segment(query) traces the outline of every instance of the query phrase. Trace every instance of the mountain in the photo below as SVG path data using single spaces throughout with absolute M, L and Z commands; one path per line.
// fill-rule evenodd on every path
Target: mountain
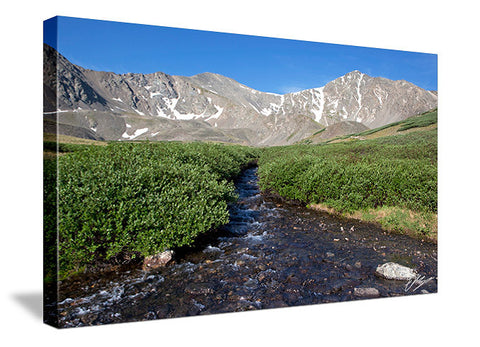
M 281 145 L 297 142 L 328 126 L 342 122 L 355 122 L 369 128 L 388 124 L 428 110 L 437 106 L 437 95 L 405 81 L 393 81 L 383 78 L 369 76 L 358 71 L 353 71 L 321 87 L 283 95 L 263 92 L 248 87 L 230 78 L 214 73 L 204 73 L 189 77 L 170 75 L 160 72 L 150 74 L 130 73 L 126 74 L 89 70 L 73 64 L 51 47 L 44 45 L 44 116 L 47 121 L 57 121 L 61 126 L 59 130 L 69 135 L 85 134 L 90 138 L 110 140 L 201 140 L 230 142 L 251 145 Z

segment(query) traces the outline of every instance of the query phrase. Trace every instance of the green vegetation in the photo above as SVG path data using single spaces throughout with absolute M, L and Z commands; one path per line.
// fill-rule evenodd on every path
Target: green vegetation
M 57 179 L 56 160 L 52 159 L 44 159 L 43 164 L 43 211 L 44 217 L 43 221 L 44 237 L 44 273 L 46 281 L 52 281 L 55 279 L 57 271 L 57 249 L 56 245 L 57 239 L 57 198 L 56 189 Z
M 398 135 L 369 140 L 317 145 L 298 145 L 265 149 L 259 160 L 260 187 L 264 190 L 270 190 L 288 199 L 293 199 L 309 204 L 321 204 L 325 207 L 347 215 L 360 211 L 365 213 L 389 206 L 426 215 L 430 221 L 437 212 L 437 130 L 425 131 Z M 392 230 L 404 231 L 413 227 L 397 224 L 394 215 L 401 216 L 396 209 L 395 213 L 386 214 L 382 220 L 388 222 Z M 414 231 L 426 234 L 430 233 L 425 226 L 417 226 Z
M 413 128 L 425 127 L 434 124 L 436 124 L 438 120 L 437 110 L 433 110 L 435 111 L 425 113 L 419 116 L 409 118 L 401 123 L 401 127 L 397 130 L 400 131 L 398 132 L 407 130 Z
M 240 172 L 242 167 L 256 158 L 256 150 L 247 147 L 200 143 L 112 143 L 107 146 L 76 146 L 67 148 L 71 153 L 57 157 L 58 163 L 58 254 L 60 278 L 80 270 L 85 266 L 108 260 L 121 253 L 151 255 L 167 249 L 191 244 L 197 236 L 228 222 L 229 218 L 227 203 L 236 199 L 232 179 Z M 49 184 L 45 190 L 46 208 L 46 239 L 55 237 L 54 209 L 56 196 L 54 184 Z M 55 177 L 55 160 L 46 160 L 45 169 L 49 182 Z
M 312 136 L 318 135 L 319 134 L 325 131 L 326 129 L 326 127 L 320 130 L 315 132 Z
M 384 206 L 373 209 L 363 210 L 347 216 L 360 219 L 364 221 L 380 223 L 384 229 L 402 232 L 407 232 L 422 238 L 426 237 L 436 242 L 437 227 L 437 216 L 435 213 L 427 211 L 418 212 L 393 206 Z
M 44 141 L 44 151 L 49 151 L 53 152 L 64 153 L 73 152 L 88 148 L 90 145 L 83 144 L 63 143 L 58 143 L 51 141 Z

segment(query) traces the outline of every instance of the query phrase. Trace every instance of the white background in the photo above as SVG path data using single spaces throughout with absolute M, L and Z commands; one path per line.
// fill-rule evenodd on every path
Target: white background
M 477 253 L 480 229 L 478 219 L 479 99 L 478 11 L 472 1 L 418 1 L 309 1 L 305 0 L 277 1 L 244 0 L 235 2 L 207 0 L 106 1 L 88 0 L 70 2 L 63 1 L 16 1 L 3 6 L 1 17 L 1 111 L 0 116 L 1 160 L 1 319 L 0 328 L 2 340 L 9 345 L 44 344 L 59 346 L 108 345 L 112 346 L 153 345 L 266 345 L 370 345 L 409 346 L 454 344 L 460 346 L 478 343 L 478 258 Z M 421 295 L 405 298 L 382 299 L 250 312 L 62 330 L 57 330 L 43 324 L 41 317 L 42 261 L 42 20 L 59 15 L 305 40 L 434 53 L 439 54 L 439 127 L 440 131 L 439 164 L 439 233 L 439 294 Z

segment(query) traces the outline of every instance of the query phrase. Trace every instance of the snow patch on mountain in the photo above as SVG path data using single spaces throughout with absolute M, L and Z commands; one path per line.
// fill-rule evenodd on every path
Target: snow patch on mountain
M 215 105 L 214 106 L 217 110 L 217 112 L 211 116 L 206 119 L 206 121 L 210 120 L 211 119 L 218 119 L 222 113 L 224 109 L 225 108 Z M 215 124 L 217 124 L 216 122 Z
M 134 134 L 132 135 L 128 135 L 126 131 L 122 134 L 122 138 L 130 140 L 134 139 L 139 136 L 145 133 L 150 129 L 148 128 L 141 128 L 143 129 L 139 129 L 135 130 Z
M 140 115 L 145 116 L 145 113 L 142 112 L 132 107 L 132 108 L 136 113 Z
M 311 90 L 312 92 L 312 110 L 311 110 L 314 115 L 314 117 L 315 121 L 320 123 L 321 119 L 322 119 L 325 103 L 325 96 L 323 91 L 324 87 L 319 87 L 321 88 L 315 88 Z

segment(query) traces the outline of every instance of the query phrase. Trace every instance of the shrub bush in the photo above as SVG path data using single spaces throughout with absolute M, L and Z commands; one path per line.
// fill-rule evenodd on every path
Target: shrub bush
M 437 140 L 436 131 L 392 136 L 380 139 L 324 145 L 300 145 L 265 149 L 259 160 L 259 172 L 261 188 L 271 190 L 286 198 L 299 200 L 307 203 L 323 203 L 340 211 L 348 212 L 382 206 L 400 206 L 417 211 L 437 212 Z
M 81 150 L 58 157 L 58 203 L 59 263 L 62 276 L 77 271 L 86 265 L 106 260 L 122 252 L 139 252 L 145 256 L 154 254 L 167 249 L 191 244 L 198 235 L 229 222 L 227 203 L 237 198 L 231 180 L 240 172 L 242 166 L 255 158 L 255 151 L 247 147 L 196 143 L 113 143 L 106 146 L 89 146 Z

